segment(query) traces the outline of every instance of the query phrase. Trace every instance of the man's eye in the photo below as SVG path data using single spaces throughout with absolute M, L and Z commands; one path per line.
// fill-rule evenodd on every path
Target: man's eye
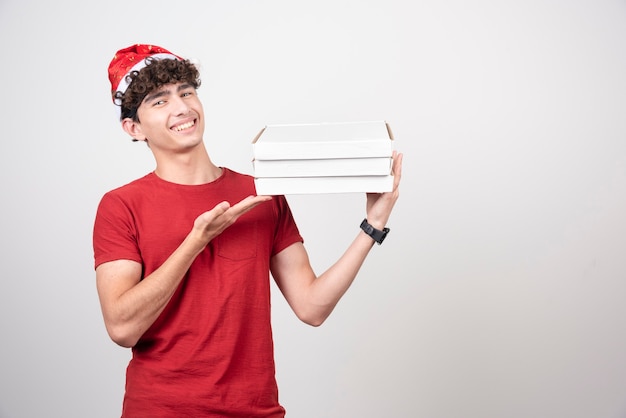
M 182 95 L 182 97 L 187 97 L 192 95 L 192 93 L 190 92 L 183 92 Z
M 155 106 L 158 106 L 163 104 L 166 102 L 163 100 L 158 100 L 160 101 L 156 101 L 152 104 Z

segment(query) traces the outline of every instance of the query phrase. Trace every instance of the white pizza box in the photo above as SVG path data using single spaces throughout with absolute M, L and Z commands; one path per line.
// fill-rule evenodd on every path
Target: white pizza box
M 362 192 L 367 193 L 381 193 L 393 190 L 393 181 L 394 177 L 390 175 L 385 176 L 336 176 L 314 177 L 267 177 L 254 179 L 257 195 L 277 195 L 300 194 L 325 194 Z
M 381 157 L 391 157 L 393 150 L 393 137 L 389 125 L 384 121 L 366 121 L 364 122 L 330 123 L 284 124 L 268 125 L 259 132 L 252 142 L 253 150 L 253 160 L 337 159 Z
M 387 175 L 391 173 L 392 161 L 392 157 L 368 157 L 366 158 L 299 159 L 279 160 L 253 160 L 253 168 L 255 177 L 310 177 L 343 176 L 362 176 Z

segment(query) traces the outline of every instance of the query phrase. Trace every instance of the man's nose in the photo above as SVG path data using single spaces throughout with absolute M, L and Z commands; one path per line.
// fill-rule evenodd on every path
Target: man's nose
M 177 115 L 183 115 L 188 113 L 190 109 L 189 105 L 184 99 L 180 97 L 176 97 L 173 102 L 174 109 L 174 113 Z

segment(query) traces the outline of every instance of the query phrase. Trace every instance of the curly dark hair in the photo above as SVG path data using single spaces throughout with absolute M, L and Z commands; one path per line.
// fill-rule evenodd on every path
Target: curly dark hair
M 126 76 L 129 83 L 127 90 L 122 94 L 119 90 L 113 94 L 113 98 L 116 104 L 119 104 L 121 108 L 120 120 L 128 118 L 138 122 L 137 111 L 146 95 L 167 84 L 183 82 L 188 83 L 196 89 L 200 86 L 201 82 L 199 76 L 199 72 L 195 65 L 187 60 L 163 59 L 153 59 L 149 57 L 146 60 L 146 66 L 138 71 L 133 71 Z

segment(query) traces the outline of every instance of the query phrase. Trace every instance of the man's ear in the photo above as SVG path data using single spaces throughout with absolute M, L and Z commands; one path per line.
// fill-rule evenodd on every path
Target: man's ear
M 142 131 L 140 123 L 135 121 L 130 118 L 124 118 L 121 123 L 123 130 L 127 133 L 136 141 L 144 141 L 146 138 Z

